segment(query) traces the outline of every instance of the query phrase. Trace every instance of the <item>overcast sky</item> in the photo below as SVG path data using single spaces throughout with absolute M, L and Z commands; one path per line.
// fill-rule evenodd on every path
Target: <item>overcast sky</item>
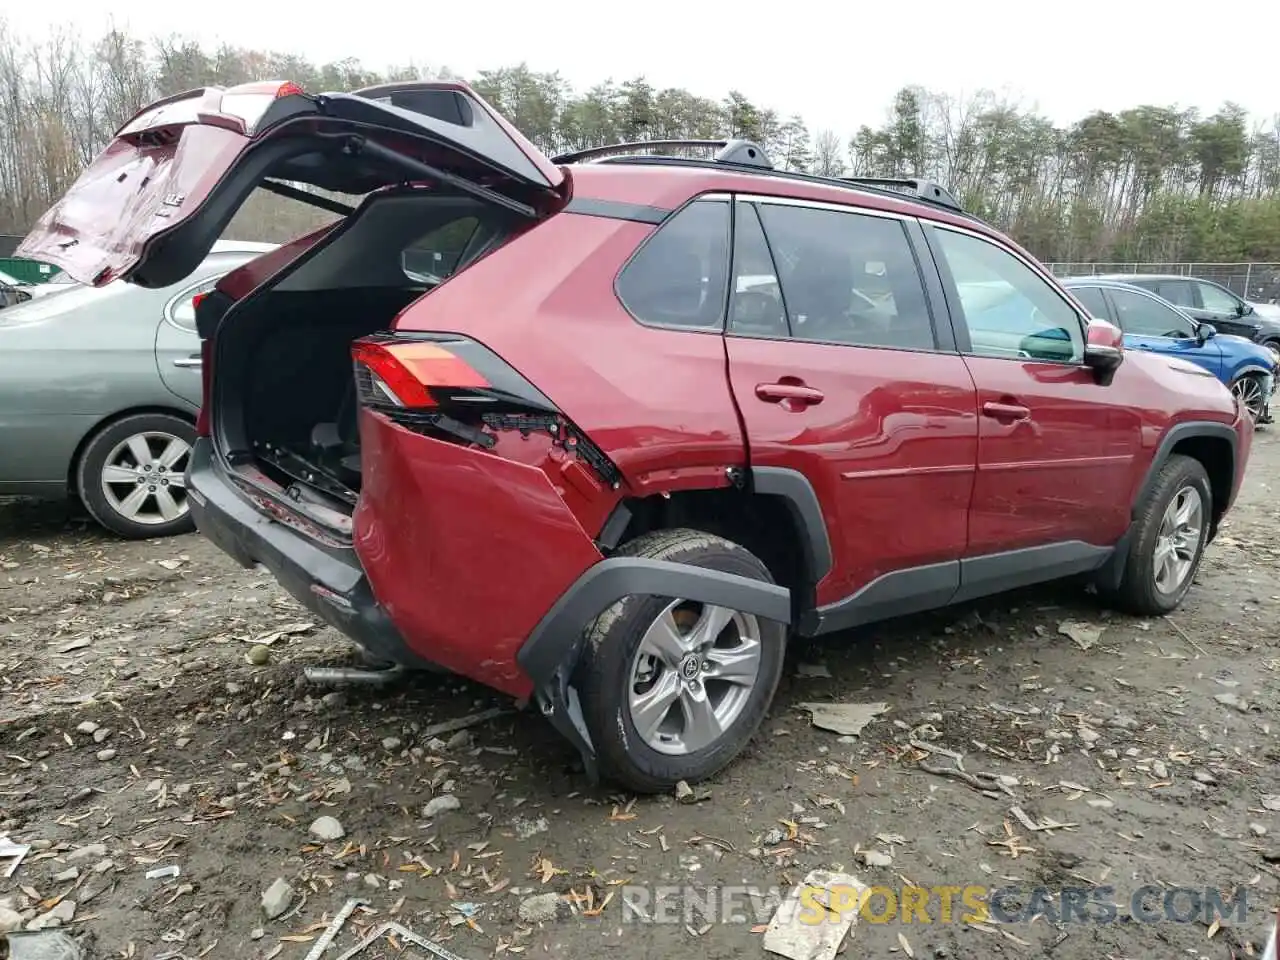
M 733 88 L 782 114 L 799 113 L 813 129 L 828 127 L 847 137 L 862 123 L 879 124 L 894 91 L 907 83 L 962 96 L 986 87 L 1006 94 L 1065 125 L 1095 109 L 1120 110 L 1143 102 L 1214 110 L 1226 99 L 1242 104 L 1260 121 L 1280 113 L 1279 4 L 1265 0 L 1222 0 L 1195 8 L 1143 0 L 1067 0 L 1053 4 L 984 0 L 877 3 L 804 0 L 727 3 L 694 0 L 534 3 L 492 0 L 464 4 L 327 0 L 323 3 L 222 0 L 210 2 L 114 0 L 109 6 L 116 24 L 138 35 L 180 34 L 208 42 L 303 53 L 317 62 L 355 56 L 370 68 L 410 62 L 472 75 L 481 69 L 526 62 L 536 70 L 558 70 L 579 90 L 610 77 L 620 81 L 643 73 L 656 86 L 680 86 L 717 99 Z M 53 7 L 28 0 L 0 0 L 0 15 L 24 33 L 42 32 L 52 9 L 89 35 L 107 27 L 108 15 L 93 0 L 64 0 Z M 1212 11 L 1214 25 L 1198 23 L 1197 11 Z

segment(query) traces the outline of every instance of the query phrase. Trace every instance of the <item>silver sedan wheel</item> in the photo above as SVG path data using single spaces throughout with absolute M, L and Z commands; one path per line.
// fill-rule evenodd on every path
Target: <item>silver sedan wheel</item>
M 676 600 L 665 608 L 644 633 L 630 668 L 627 704 L 632 722 L 641 739 L 654 751 L 672 756 L 696 752 L 714 744 L 738 719 L 749 700 L 760 674 L 762 651 L 760 626 L 756 618 L 727 608 Z
M 185 471 L 191 447 L 184 439 L 168 433 L 152 431 L 133 435 L 118 443 L 107 456 L 101 477 L 101 488 L 108 503 L 121 517 L 140 524 L 155 525 L 167 524 L 183 518 L 188 511 L 185 483 Z
M 1255 421 L 1260 419 L 1265 409 L 1266 401 L 1261 383 L 1257 378 L 1250 376 L 1242 376 L 1232 384 L 1231 391 L 1242 403 Z
M 1184 486 L 1173 498 L 1166 509 L 1157 535 L 1153 561 L 1153 574 L 1156 588 L 1165 594 L 1172 594 L 1184 585 L 1195 564 L 1200 547 L 1204 518 L 1204 502 L 1200 489 L 1194 486 Z

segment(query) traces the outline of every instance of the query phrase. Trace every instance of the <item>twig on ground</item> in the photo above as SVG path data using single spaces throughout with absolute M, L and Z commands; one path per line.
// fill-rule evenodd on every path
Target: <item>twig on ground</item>
M 1167 616 L 1163 618 L 1181 638 L 1196 651 L 1201 655 L 1207 657 L 1208 655 L 1204 648 L 1193 639 L 1190 636 L 1179 624 L 1170 617 Z

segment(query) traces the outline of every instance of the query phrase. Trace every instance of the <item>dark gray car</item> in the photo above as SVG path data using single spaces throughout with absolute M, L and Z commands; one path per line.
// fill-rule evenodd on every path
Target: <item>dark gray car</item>
M 77 285 L 0 311 L 0 495 L 51 498 L 78 496 L 89 513 L 107 529 L 129 538 L 173 535 L 194 529 L 188 513 L 183 476 L 201 396 L 200 342 L 194 327 L 193 297 L 208 291 L 224 274 L 275 247 L 268 245 L 221 240 L 198 269 L 175 286 L 150 290 L 118 280 L 101 288 Z

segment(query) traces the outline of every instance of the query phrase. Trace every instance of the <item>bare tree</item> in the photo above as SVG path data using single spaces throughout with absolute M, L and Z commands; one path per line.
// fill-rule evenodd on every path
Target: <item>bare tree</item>
M 1280 260 L 1280 114 L 1252 125 L 1241 109 L 1228 103 L 1211 115 L 1150 104 L 1114 113 L 1096 112 L 1066 127 L 1056 126 L 1021 103 L 986 90 L 965 97 L 908 86 L 897 92 L 879 126 L 864 125 L 845 143 L 830 129 L 810 137 L 802 117 L 783 115 L 732 90 L 719 102 L 678 88 L 656 89 L 642 77 L 599 84 L 578 95 L 560 76 L 517 64 L 483 72 L 474 81 L 478 90 L 546 151 L 560 152 L 641 137 L 709 139 L 744 137 L 761 142 L 779 166 L 827 175 L 924 176 L 952 187 L 969 209 L 993 221 L 1047 260 Z M 301 54 L 204 45 L 183 36 L 142 40 L 118 28 L 88 42 L 69 29 L 55 30 L 38 43 L 23 39 L 0 18 L 0 232 L 22 232 L 57 199 L 105 146 L 119 126 L 150 100 L 188 90 L 270 77 L 293 80 L 312 90 L 354 89 L 380 82 L 453 74 L 405 63 L 378 72 L 353 59 L 316 65 Z M 253 198 L 232 223 L 232 233 L 252 239 L 285 239 L 329 219 L 301 205 L 264 194 Z
M 846 171 L 846 165 L 843 146 L 838 135 L 828 129 L 823 129 L 817 133 L 814 140 L 811 172 L 817 175 L 832 177 L 840 176 Z

